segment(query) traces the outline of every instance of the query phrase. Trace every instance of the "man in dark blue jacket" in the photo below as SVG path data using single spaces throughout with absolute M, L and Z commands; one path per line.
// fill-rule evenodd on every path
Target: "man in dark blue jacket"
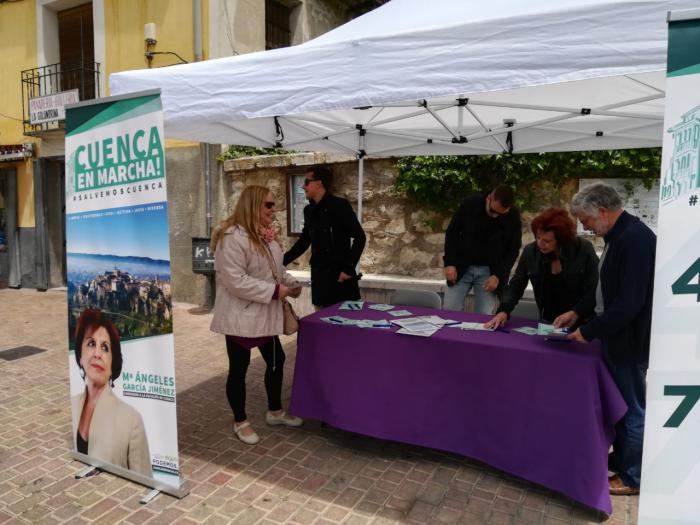
M 607 365 L 628 407 L 628 411 L 616 427 L 616 435 L 609 468 L 617 473 L 610 481 L 610 493 L 614 495 L 639 494 L 645 410 L 646 376 L 649 354 L 656 236 L 645 224 L 622 209 L 622 201 L 613 188 L 602 182 L 583 188 L 572 199 L 571 210 L 586 228 L 605 238 L 605 247 L 600 259 L 598 286 L 585 297 L 587 308 L 595 311 L 596 316 L 569 336 L 573 341 L 586 342 L 596 338 L 601 340 Z M 565 312 L 554 321 L 555 326 L 570 326 L 579 318 L 575 312 Z

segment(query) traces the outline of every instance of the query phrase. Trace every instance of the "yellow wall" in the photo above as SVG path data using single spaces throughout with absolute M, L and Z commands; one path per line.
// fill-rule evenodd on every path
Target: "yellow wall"
M 29 141 L 23 134 L 22 122 L 7 117 L 22 120 L 22 96 L 21 71 L 37 67 L 35 8 L 36 3 L 32 0 L 24 0 L 19 2 L 5 2 L 0 4 L 0 114 L 0 144 L 16 144 Z
M 104 69 L 107 81 L 110 74 L 115 72 L 149 67 L 149 61 L 145 58 L 144 27 L 146 23 L 155 23 L 157 44 L 151 47 L 151 51 L 174 52 L 189 62 L 194 62 L 193 0 L 105 0 L 105 20 L 106 64 Z M 201 18 L 202 22 L 202 41 L 203 59 L 208 58 L 208 2 L 203 1 Z M 175 55 L 155 55 L 150 66 L 154 68 L 180 63 Z M 165 147 L 189 147 L 197 143 L 168 139 Z
M 194 61 L 193 0 L 104 0 L 106 64 L 102 68 L 107 82 L 111 73 L 125 70 L 146 68 L 149 64 L 145 57 L 144 25 L 150 21 L 156 24 L 158 43 L 151 49 L 155 51 L 174 51 L 190 62 Z M 0 101 L 0 144 L 14 144 L 32 142 L 40 149 L 40 140 L 23 135 L 22 115 L 23 107 L 21 77 L 21 71 L 37 67 L 36 0 L 20 0 L 0 3 Z M 30 161 L 10 165 L 17 168 L 18 208 L 18 227 L 35 227 L 34 194 L 32 166 Z M 208 59 L 208 1 L 202 0 L 202 37 L 203 59 Z M 152 62 L 152 67 L 160 67 L 179 62 L 173 55 L 157 55 Z M 168 139 L 165 147 L 189 147 L 196 143 Z
M 6 2 L 0 4 L 0 114 L 0 144 L 16 144 L 37 141 L 23 135 L 23 125 L 21 121 L 23 108 L 21 76 L 21 71 L 37 67 L 36 32 L 36 2 L 32 0 L 23 0 L 18 2 Z M 19 227 L 35 227 L 34 210 L 34 191 L 31 161 L 6 165 L 17 169 L 17 194 L 18 202 L 17 219 Z

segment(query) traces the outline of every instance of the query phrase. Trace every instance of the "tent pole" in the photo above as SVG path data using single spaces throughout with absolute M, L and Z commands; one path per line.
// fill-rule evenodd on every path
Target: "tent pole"
M 364 158 L 362 155 L 358 155 L 358 191 L 357 200 L 358 198 L 357 214 L 359 222 L 362 223 L 363 203 L 363 194 L 364 172 Z
M 362 218 L 363 210 L 363 194 L 364 172 L 364 151 L 361 149 L 358 155 L 358 193 L 357 197 L 358 201 L 357 210 L 357 215 L 361 227 L 363 222 Z M 361 264 L 359 259 L 355 269 L 356 275 L 361 276 Z M 360 144 L 361 148 L 364 141 L 364 136 L 360 136 Z

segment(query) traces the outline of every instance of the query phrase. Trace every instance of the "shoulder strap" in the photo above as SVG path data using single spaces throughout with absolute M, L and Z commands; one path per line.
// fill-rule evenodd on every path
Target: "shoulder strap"
M 265 242 L 265 247 L 266 249 L 265 254 L 270 268 L 274 278 L 276 282 L 280 283 L 276 269 L 275 271 L 274 259 L 272 255 L 271 250 L 268 244 L 266 243 Z

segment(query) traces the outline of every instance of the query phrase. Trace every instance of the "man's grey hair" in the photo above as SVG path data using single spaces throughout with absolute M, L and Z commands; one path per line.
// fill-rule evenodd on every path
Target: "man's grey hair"
M 614 188 L 607 184 L 598 182 L 585 187 L 575 194 L 571 203 L 571 212 L 575 215 L 580 212 L 592 216 L 597 216 L 600 208 L 605 208 L 611 211 L 619 210 L 622 206 L 622 200 L 620 196 Z

